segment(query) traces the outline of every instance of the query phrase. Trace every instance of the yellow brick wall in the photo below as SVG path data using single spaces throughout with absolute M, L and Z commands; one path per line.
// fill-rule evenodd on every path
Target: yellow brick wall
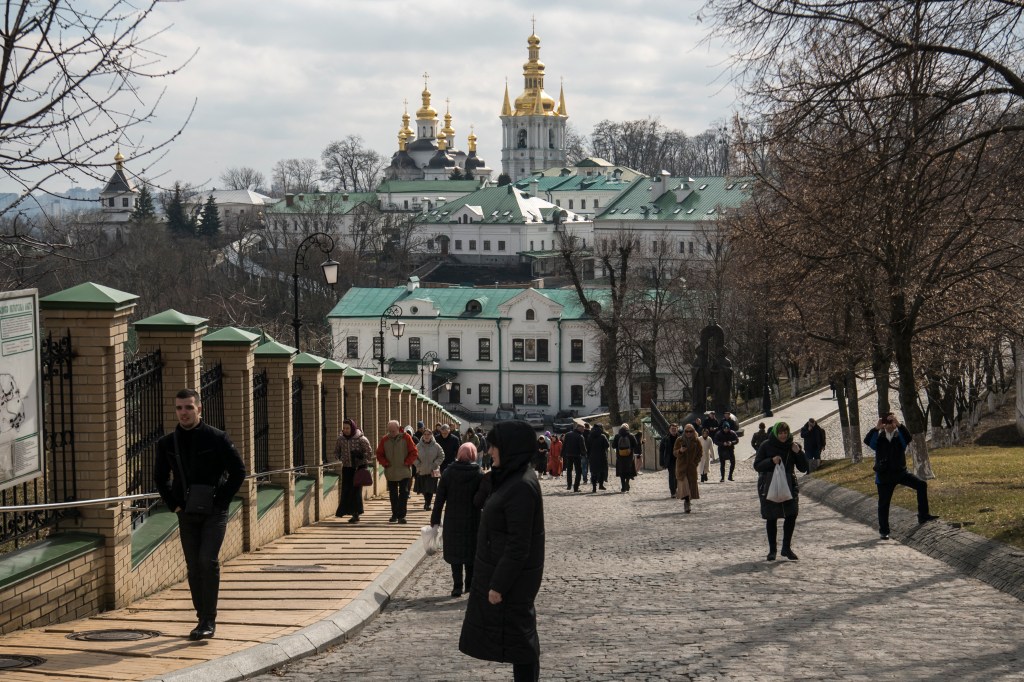
M 98 548 L 67 563 L 59 565 L 0 591 L 0 602 L 3 606 L 0 616 L 0 635 L 24 628 L 36 627 L 70 620 L 99 612 L 103 605 L 106 561 L 103 548 Z

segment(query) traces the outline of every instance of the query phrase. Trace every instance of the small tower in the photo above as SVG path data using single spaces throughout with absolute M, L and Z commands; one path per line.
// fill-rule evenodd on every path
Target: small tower
M 544 90 L 545 65 L 539 60 L 540 40 L 534 32 L 528 38 L 528 60 L 523 65 L 524 91 L 516 98 L 513 106 L 509 99 L 507 82 L 500 117 L 503 130 L 502 153 L 502 171 L 515 181 L 528 177 L 535 172 L 551 167 L 566 165 L 565 137 L 567 118 L 564 93 L 562 88 L 558 102 Z
M 115 166 L 113 174 L 100 194 L 100 200 L 105 222 L 126 222 L 136 206 L 139 192 L 129 178 L 124 169 L 124 162 L 125 158 L 118 150 L 114 158 Z

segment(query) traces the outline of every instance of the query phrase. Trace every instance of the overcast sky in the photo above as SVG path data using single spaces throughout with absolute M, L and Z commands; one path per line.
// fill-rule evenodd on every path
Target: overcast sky
M 520 92 L 533 14 L 546 68 L 546 90 L 557 99 L 560 82 L 564 85 L 570 125 L 587 135 L 597 121 L 657 117 L 667 126 L 698 134 L 735 110 L 734 92 L 723 77 L 725 55 L 720 47 L 701 45 L 707 27 L 694 19 L 702 0 L 659 2 L 635 0 L 555 0 L 414 2 L 403 0 L 190 0 L 162 5 L 150 27 L 169 27 L 153 44 L 171 63 L 199 50 L 189 66 L 169 80 L 158 120 L 145 131 L 148 139 L 157 140 L 179 125 L 196 99 L 196 113 L 180 138 L 157 164 L 127 162 L 130 171 L 159 179 L 161 186 L 177 180 L 214 188 L 224 168 L 249 165 L 269 176 L 275 160 L 319 156 L 326 145 L 349 134 L 361 135 L 367 145 L 388 157 L 396 150 L 404 98 L 414 119 L 426 70 L 435 108 L 443 115 L 448 97 L 459 149 L 466 149 L 470 125 L 475 126 L 480 154 L 497 175 L 500 170 L 500 110 L 506 77 L 513 100 Z

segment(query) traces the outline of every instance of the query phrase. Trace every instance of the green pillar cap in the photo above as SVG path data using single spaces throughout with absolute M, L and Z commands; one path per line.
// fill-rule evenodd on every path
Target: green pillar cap
M 377 377 L 366 372 L 363 376 L 362 382 L 365 384 L 372 384 L 376 385 L 380 383 L 381 380 Z
M 402 387 L 402 391 L 405 392 L 413 392 L 413 387 L 407 384 L 403 384 Z
M 87 282 L 47 296 L 40 299 L 40 308 L 46 310 L 93 310 L 116 311 L 127 309 L 135 304 L 139 296 L 90 282 Z
M 171 308 L 162 312 L 135 322 L 134 326 L 137 330 L 156 331 L 196 331 L 207 328 L 207 318 L 187 315 Z
M 275 341 L 271 341 L 261 345 L 254 351 L 254 355 L 264 357 L 291 357 L 297 353 L 297 349 L 293 347 L 285 345 Z
M 203 339 L 203 344 L 212 346 L 223 345 L 252 345 L 260 339 L 260 335 L 256 334 L 234 327 L 226 327 L 208 334 Z
M 322 366 L 322 370 L 325 372 L 344 372 L 348 366 L 331 359 L 325 359 Z
M 310 367 L 321 367 L 325 361 L 325 359 L 321 357 L 308 353 L 299 353 L 293 361 L 293 366 Z
M 417 394 L 417 400 L 420 401 L 426 402 L 428 399 L 425 395 L 421 394 Z
M 349 366 L 344 369 L 344 377 L 361 377 L 365 376 L 365 372 L 353 367 Z

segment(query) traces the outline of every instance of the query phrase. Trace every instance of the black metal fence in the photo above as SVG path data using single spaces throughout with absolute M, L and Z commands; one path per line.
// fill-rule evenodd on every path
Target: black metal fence
M 302 399 L 303 385 L 300 377 L 294 376 L 292 382 L 291 400 L 292 404 L 292 441 L 293 459 L 292 466 L 297 467 L 305 464 L 305 460 L 303 430 L 303 422 Z
M 254 421 L 254 447 L 255 473 L 270 471 L 269 462 L 269 411 L 268 378 L 266 370 L 254 374 L 252 387 L 253 397 Z
M 223 378 L 222 367 L 220 363 L 202 371 L 200 378 L 200 389 L 202 408 L 202 418 L 204 422 L 216 428 L 224 430 L 225 426 L 223 388 Z
M 327 427 L 327 409 L 326 405 L 327 389 L 325 384 L 321 384 L 320 410 L 321 416 L 321 463 L 327 462 L 327 448 L 328 444 Z
M 42 339 L 40 349 L 42 376 L 43 413 L 40 420 L 44 453 L 44 475 L 0 491 L 0 505 L 11 506 L 73 501 L 77 496 L 76 481 L 77 477 L 73 425 L 73 354 L 70 334 L 54 339 L 51 333 Z M 0 514 L 0 551 L 6 551 L 41 538 L 51 528 L 56 528 L 63 518 L 78 516 L 74 510 L 48 510 Z
M 156 443 L 164 433 L 164 410 L 162 388 L 162 362 L 160 349 L 126 362 L 124 372 L 127 486 L 126 494 L 131 495 L 155 491 L 154 470 Z M 157 501 L 139 501 L 133 506 L 146 508 L 133 512 L 133 527 L 141 523 Z

